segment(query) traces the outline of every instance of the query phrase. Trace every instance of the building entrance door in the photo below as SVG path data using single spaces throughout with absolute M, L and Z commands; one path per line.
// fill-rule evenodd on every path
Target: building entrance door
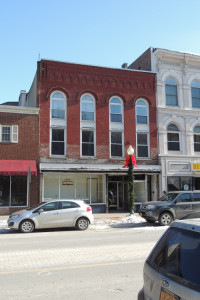
M 108 202 L 109 210 L 123 210 L 128 207 L 127 206 L 126 203 L 127 203 L 128 191 L 128 187 L 127 183 L 121 182 L 109 182 L 108 185 Z

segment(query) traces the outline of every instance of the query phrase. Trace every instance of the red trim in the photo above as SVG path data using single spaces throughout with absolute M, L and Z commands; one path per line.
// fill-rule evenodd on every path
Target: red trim
M 31 174 L 32 175 L 38 176 L 37 175 L 36 161 L 32 160 L 0 160 L 0 175 L 10 176 L 11 175 L 23 175 L 27 176 L 28 174 L 28 169 L 30 166 Z

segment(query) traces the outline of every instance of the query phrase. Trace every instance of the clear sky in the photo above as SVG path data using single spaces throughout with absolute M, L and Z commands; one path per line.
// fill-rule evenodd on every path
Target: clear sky
M 118 68 L 125 62 L 129 64 L 150 47 L 162 48 L 173 50 L 200 54 L 200 0 L 0 0 L 0 103 L 11 101 L 18 101 L 20 90 L 29 90 L 36 71 L 37 61 L 43 58 L 62 61 Z

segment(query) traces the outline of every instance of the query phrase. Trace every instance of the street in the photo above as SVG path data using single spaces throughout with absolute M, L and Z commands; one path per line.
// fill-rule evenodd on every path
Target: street
M 137 299 L 137 294 L 142 286 L 143 279 L 142 274 L 143 265 L 145 259 L 157 240 L 166 229 L 163 227 L 144 227 L 131 228 L 130 226 L 126 228 L 114 228 L 100 231 L 92 229 L 82 232 L 71 229 L 41 230 L 30 234 L 21 234 L 17 232 L 10 233 L 10 231 L 0 234 L 0 264 L 1 300 L 26 299 L 92 299 Z

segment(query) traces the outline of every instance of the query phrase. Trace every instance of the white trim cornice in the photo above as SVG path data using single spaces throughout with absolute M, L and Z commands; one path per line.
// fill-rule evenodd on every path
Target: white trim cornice
M 20 106 L 12 106 L 0 105 L 0 112 L 10 113 L 27 114 L 34 114 L 38 115 L 40 110 L 39 108 L 22 107 Z

